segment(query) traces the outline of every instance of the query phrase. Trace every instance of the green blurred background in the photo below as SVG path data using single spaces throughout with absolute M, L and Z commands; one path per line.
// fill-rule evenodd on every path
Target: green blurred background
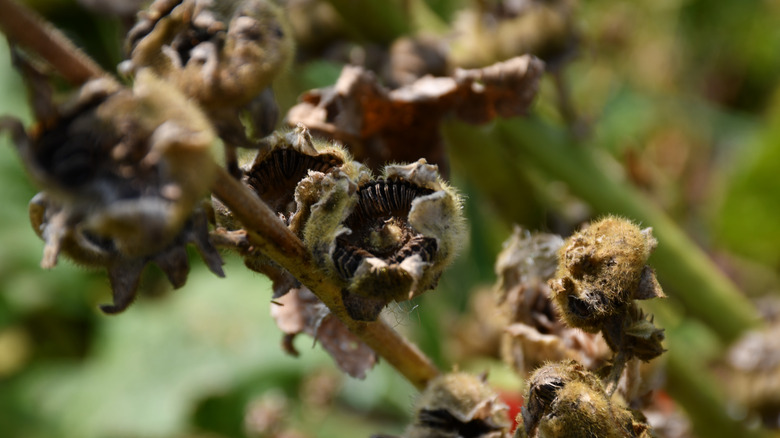
M 409 417 L 416 391 L 382 361 L 363 382 L 340 375 L 328 357 L 305 336 L 295 340 L 301 356 L 295 359 L 281 352 L 281 334 L 269 316 L 270 284 L 264 277 L 246 270 L 240 260 L 226 256 L 226 280 L 213 277 L 195 256 L 187 286 L 172 292 L 159 271 L 147 268 L 138 301 L 125 313 L 111 318 L 97 311 L 97 305 L 111 300 L 107 278 L 64 261 L 48 272 L 38 267 L 43 246 L 27 222 L 27 202 L 35 194 L 6 135 L 0 138 L 0 196 L 6 203 L 0 211 L 0 437 L 242 437 L 246 420 L 277 411 L 282 425 L 308 437 L 365 437 L 373 433 L 400 433 Z M 780 1 L 653 0 L 632 2 L 596 0 L 574 4 L 572 17 L 578 38 L 576 55 L 554 74 L 546 76 L 533 110 L 522 126 L 528 143 L 543 151 L 549 141 L 597 151 L 598 170 L 616 185 L 629 187 L 640 202 L 664 212 L 750 299 L 778 296 L 780 253 Z M 453 182 L 464 194 L 471 232 L 469 245 L 435 291 L 390 310 L 389 319 L 446 370 L 456 365 L 478 371 L 489 369 L 497 381 L 507 372 L 492 360 L 454 358 L 453 330 L 476 288 L 494 283 L 493 262 L 514 225 L 566 234 L 587 219 L 624 208 L 599 199 L 600 179 L 593 177 L 594 191 L 587 195 L 566 176 L 547 169 L 525 147 L 505 148 L 497 161 L 474 159 L 498 137 L 510 145 L 514 138 L 496 125 L 480 128 L 452 127 L 485 136 L 484 144 L 452 148 Z M 111 72 L 121 59 L 122 19 L 101 16 L 67 0 L 37 0 L 26 2 L 54 22 Z M 697 317 L 690 300 L 681 300 L 659 272 L 670 299 L 652 308 L 667 328 L 669 350 L 682 346 L 694 371 L 719 358 L 725 343 L 715 322 Z M 398 33 L 428 30 L 455 20 L 459 11 L 479 3 L 462 0 L 388 1 L 407 14 L 405 24 L 377 36 L 365 31 L 376 24 L 368 14 L 358 24 L 346 14 L 341 31 L 322 35 L 350 46 L 381 45 Z M 341 68 L 340 61 L 302 42 L 300 60 L 275 86 L 283 115 L 303 90 L 333 84 Z M 10 66 L 7 44 L 0 41 L 0 112 L 32 122 L 21 79 Z M 567 115 L 559 103 L 562 88 L 573 112 Z M 727 390 L 715 387 L 716 399 L 728 401 Z M 332 0 L 334 15 L 349 2 Z M 508 377 L 503 384 L 517 392 L 517 382 Z M 307 10 L 290 7 L 291 14 Z

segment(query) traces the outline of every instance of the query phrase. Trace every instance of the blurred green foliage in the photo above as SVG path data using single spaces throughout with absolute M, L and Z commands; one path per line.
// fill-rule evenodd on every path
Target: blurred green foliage
M 383 362 L 364 382 L 340 376 L 326 355 L 303 336 L 296 342 L 301 358 L 287 357 L 280 348 L 281 335 L 269 317 L 270 285 L 264 277 L 247 271 L 239 260 L 228 258 L 227 279 L 213 278 L 195 257 L 187 286 L 173 292 L 154 268 L 145 273 L 140 301 L 118 318 L 97 313 L 96 305 L 110 299 L 108 283 L 102 273 L 89 272 L 65 262 L 51 272 L 39 269 L 42 245 L 29 227 L 25 205 L 35 193 L 5 135 L 0 140 L 0 195 L 6 203 L 0 212 L 0 435 L 4 437 L 242 437 L 247 411 L 254 401 L 274 393 L 289 401 L 286 423 L 309 436 L 365 437 L 375 432 L 398 433 L 409 416 L 414 389 Z M 663 211 L 729 273 L 743 291 L 752 296 L 778 293 L 780 260 L 780 46 L 780 1 L 743 2 L 688 0 L 637 2 L 595 0 L 578 4 L 575 15 L 581 38 L 577 56 L 560 71 L 577 115 L 576 124 L 567 126 L 556 103 L 560 90 L 549 76 L 545 80 L 531 118 L 582 147 L 597 148 L 611 159 L 606 167 Z M 437 291 L 395 308 L 390 317 L 444 370 L 453 366 L 448 343 L 459 315 L 467 311 L 470 294 L 477 286 L 493 283 L 493 262 L 514 222 L 531 229 L 568 233 L 580 222 L 600 213 L 598 208 L 581 201 L 558 178 L 528 164 L 520 152 L 495 157 L 508 163 L 503 169 L 479 169 L 496 174 L 496 192 L 488 191 L 465 168 L 483 163 L 478 159 L 453 159 L 453 184 L 464 192 L 471 231 L 469 247 L 444 276 Z M 121 21 L 92 14 L 70 0 L 38 0 L 28 2 L 60 27 L 109 71 L 121 58 Z M 315 55 L 294 67 L 275 87 L 283 114 L 303 90 L 333 84 L 342 65 Z M 402 16 L 387 15 L 381 23 L 371 22 L 372 12 L 353 13 L 351 1 L 331 1 L 343 13 L 353 44 L 384 43 L 413 27 Z M 688 321 L 684 308 L 672 298 L 670 305 L 657 311 L 665 321 L 680 323 L 669 332 L 671 345 L 703 345 L 696 354 L 709 358 L 717 355 L 717 341 L 707 328 Z M 32 122 L 21 79 L 10 66 L 7 44 L 0 41 L 0 112 Z M 320 373 L 336 383 L 335 403 L 317 407 L 304 401 L 310 376 Z M 445 23 L 455 19 L 460 8 L 492 1 L 416 0 L 388 5 L 420 4 Z M 685 366 L 705 367 L 698 359 Z M 478 362 L 477 369 L 496 366 Z

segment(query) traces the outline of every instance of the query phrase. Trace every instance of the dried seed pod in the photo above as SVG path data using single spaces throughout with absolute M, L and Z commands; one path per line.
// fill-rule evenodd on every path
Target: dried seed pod
M 364 172 L 359 179 L 354 207 L 343 222 L 331 222 L 327 227 L 328 233 L 307 232 L 310 241 L 319 242 L 320 246 L 312 249 L 316 253 L 326 251 L 330 259 L 329 266 L 347 283 L 342 294 L 347 310 L 355 320 L 375 320 L 383 307 L 389 302 L 408 300 L 435 286 L 443 269 L 454 257 L 461 243 L 465 231 L 460 196 L 439 177 L 436 167 L 421 160 L 409 165 L 392 165 L 386 167 L 383 177 L 370 180 Z M 312 230 L 324 228 L 318 224 L 325 216 L 315 220 L 312 214 Z
M 208 114 L 219 135 L 225 142 L 227 167 L 236 177 L 240 175 L 235 147 L 257 148 L 255 141 L 249 138 L 244 123 L 249 124 L 248 130 L 257 138 L 270 134 L 279 115 L 269 87 L 275 76 L 288 67 L 294 50 L 291 34 L 287 31 L 282 9 L 269 0 L 156 0 L 147 10 L 139 15 L 139 21 L 128 34 L 126 43 L 129 59 L 120 65 L 120 70 L 130 75 L 144 68 L 149 68 L 190 97 L 198 101 Z
M 454 372 L 434 378 L 421 395 L 416 405 L 414 422 L 404 434 L 404 438 L 421 438 L 425 437 L 450 438 L 464 437 L 473 438 L 509 438 L 510 422 L 508 415 L 508 408 L 484 380 L 467 373 Z
M 177 288 L 185 282 L 188 269 L 185 247 L 189 241 L 196 244 L 214 272 L 222 276 L 221 259 L 209 242 L 205 215 L 199 208 L 215 177 L 210 149 L 215 137 L 206 118 L 180 94 L 146 71 L 141 71 L 132 90 L 124 89 L 110 79 L 97 79 L 84 84 L 76 99 L 59 108 L 50 108 L 41 123 L 27 136 L 19 123 L 7 119 L 2 123 L 12 127 L 19 152 L 28 171 L 45 192 L 34 199 L 30 208 L 31 220 L 36 231 L 46 242 L 42 267 L 49 268 L 54 266 L 61 251 L 80 263 L 108 268 L 116 303 L 102 308 L 108 313 L 120 312 L 133 300 L 142 268 L 151 260 L 159 265 Z
M 294 233 L 303 239 L 303 228 L 309 217 L 311 204 L 316 202 L 316 194 L 304 194 L 305 201 L 296 199 L 296 189 L 311 173 L 320 175 L 341 169 L 349 169 L 355 167 L 348 153 L 337 145 L 314 140 L 307 129 L 303 125 L 284 133 L 276 133 L 262 140 L 265 145 L 258 153 L 253 161 L 242 168 L 243 182 L 274 210 L 282 220 Z M 274 281 L 274 298 L 278 298 L 292 288 L 297 288 L 301 285 L 288 273 L 248 243 L 245 233 L 241 234 L 241 226 L 232 216 L 229 210 L 216 199 L 211 201 L 215 207 L 217 225 L 225 230 L 219 230 L 219 240 L 227 247 L 238 250 L 248 268 L 267 275 Z M 302 184 L 307 187 L 311 186 L 312 181 Z
M 553 304 L 552 295 L 548 282 L 555 273 L 558 263 L 558 253 L 564 242 L 560 236 L 541 233 L 531 233 L 516 226 L 514 233 L 504 244 L 504 248 L 497 258 L 495 270 L 499 278 L 497 289 L 501 306 L 510 316 L 510 324 L 504 327 L 501 345 L 501 357 L 522 375 L 548 361 L 574 359 L 592 370 L 602 366 L 609 357 L 610 351 L 600 335 L 587 333 L 568 326 L 560 318 L 560 314 Z
M 297 209 L 295 198 L 295 191 L 298 184 L 311 172 L 327 173 L 332 169 L 339 168 L 352 160 L 343 148 L 334 144 L 314 140 L 306 128 L 301 125 L 286 134 L 275 134 L 264 140 L 269 145 L 259 152 L 253 162 L 245 171 L 245 182 L 252 190 L 288 223 Z
M 627 220 L 610 216 L 571 236 L 561 250 L 559 268 L 555 279 L 550 282 L 558 308 L 569 325 L 591 332 L 599 332 L 611 317 L 623 314 L 633 299 L 645 299 L 664 296 L 653 271 L 646 263 L 651 252 L 658 243 L 652 236 L 650 228 L 643 230 Z
M 650 228 L 643 230 L 628 220 L 610 216 L 571 236 L 561 250 L 558 271 L 555 279 L 549 282 L 556 305 L 566 323 L 592 333 L 601 332 L 608 345 L 616 354 L 607 380 L 610 392 L 615 390 L 626 363 L 633 359 L 648 361 L 665 352 L 661 343 L 664 338 L 663 331 L 652 324 L 652 317 L 647 318 L 634 301 L 665 296 L 655 277 L 654 271 L 646 263 L 650 253 L 657 244 Z
M 282 11 L 272 1 L 256 0 L 232 0 L 219 2 L 208 0 L 158 0 L 149 6 L 148 11 L 139 15 L 139 21 L 129 33 L 126 42 L 130 60 L 122 67 L 130 73 L 151 66 L 158 75 L 175 84 L 187 95 L 196 99 L 206 107 L 239 107 L 247 104 L 264 90 L 291 59 L 293 44 L 285 27 Z
M 575 361 L 548 364 L 536 370 L 530 379 L 525 399 L 526 403 L 517 419 L 519 423 L 514 437 L 519 438 L 589 438 L 593 437 L 608 438 L 649 438 L 651 433 L 647 425 L 635 419 L 631 411 L 616 400 L 610 399 L 598 378 Z

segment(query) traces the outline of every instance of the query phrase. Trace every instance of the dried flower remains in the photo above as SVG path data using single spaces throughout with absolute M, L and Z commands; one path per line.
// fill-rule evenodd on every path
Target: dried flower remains
M 214 274 L 223 276 L 221 259 L 209 240 L 206 216 L 201 204 L 214 179 L 211 150 L 215 137 L 206 118 L 179 93 L 147 71 L 140 71 L 132 89 L 127 89 L 108 78 L 95 79 L 84 84 L 73 99 L 58 108 L 50 102 L 51 93 L 43 75 L 28 75 L 33 104 L 38 122 L 27 134 L 17 120 L 3 119 L 2 126 L 12 130 L 21 158 L 31 176 L 44 190 L 33 199 L 30 205 L 30 218 L 35 231 L 46 242 L 42 267 L 52 268 L 61 253 L 86 266 L 104 267 L 108 270 L 115 304 L 100 306 L 105 313 L 120 313 L 134 300 L 142 269 L 151 261 L 161 268 L 175 287 L 184 285 L 189 268 L 185 246 L 193 242 Z M 17 64 L 28 71 L 34 68 L 17 56 Z
M 568 359 L 576 360 L 590 370 L 595 370 L 606 363 L 610 352 L 601 335 L 584 332 L 580 329 L 568 326 L 561 319 L 560 313 L 554 304 L 548 281 L 554 276 L 558 263 L 558 254 L 564 243 L 560 236 L 542 233 L 531 233 L 516 227 L 513 234 L 504 244 L 504 248 L 497 258 L 495 269 L 499 279 L 497 286 L 501 308 L 509 315 L 509 325 L 505 327 L 502 342 L 502 358 L 522 376 L 546 362 Z
M 388 302 L 408 300 L 435 286 L 442 271 L 454 258 L 465 231 L 460 197 L 438 174 L 436 167 L 421 160 L 410 165 L 390 165 L 385 168 L 382 177 L 374 179 L 366 172 L 359 172 L 357 185 L 328 183 L 332 188 L 312 209 L 312 217 L 306 225 L 304 241 L 327 268 L 338 274 L 345 284 L 342 295 L 346 309 L 354 320 L 375 320 Z M 334 205 L 342 205 L 341 215 L 331 213 Z M 335 221 L 339 216 L 343 217 L 342 221 Z M 316 210 L 324 213 L 315 215 Z
M 271 134 L 278 117 L 278 111 L 269 87 L 272 81 L 291 61 L 294 49 L 290 34 L 287 30 L 282 9 L 271 1 L 261 0 L 157 0 L 140 14 L 138 21 L 128 34 L 125 47 L 129 58 L 119 66 L 124 74 L 134 74 L 144 68 L 151 68 L 158 75 L 198 102 L 206 111 L 218 134 L 225 141 L 229 170 L 238 176 L 234 147 L 257 148 L 257 144 L 247 136 L 247 130 L 256 138 Z

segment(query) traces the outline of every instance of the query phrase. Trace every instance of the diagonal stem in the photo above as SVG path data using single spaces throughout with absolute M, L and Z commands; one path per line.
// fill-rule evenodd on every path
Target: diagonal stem
M 101 67 L 79 49 L 61 32 L 30 9 L 19 4 L 14 0 L 0 0 L 0 28 L 6 35 L 10 42 L 17 44 L 35 52 L 48 62 L 69 82 L 75 85 L 79 85 L 92 78 L 108 75 Z
M 424 389 L 428 381 L 437 376 L 439 371 L 429 358 L 414 345 L 382 321 L 372 322 L 357 322 L 348 316 L 342 302 L 340 287 L 314 263 L 312 256 L 302 243 L 276 216 L 262 201 L 221 167 L 213 164 L 217 169 L 218 178 L 213 187 L 213 192 L 246 227 L 250 242 L 273 260 L 286 269 L 318 296 L 348 328 L 420 390 Z M 0 0 L 0 29 L 13 41 L 40 55 L 71 83 L 79 85 L 94 77 L 109 75 L 56 29 L 36 14 L 13 0 Z
M 439 371 L 431 361 L 416 347 L 383 321 L 371 322 L 356 321 L 348 316 L 341 300 L 341 288 L 320 268 L 316 264 L 310 253 L 298 238 L 285 226 L 268 206 L 238 181 L 233 178 L 223 169 L 219 167 L 217 180 L 213 187 L 213 192 L 231 211 L 248 230 L 248 236 L 253 245 L 288 271 L 311 290 L 349 329 L 419 389 L 423 389 L 429 380 L 438 375 Z

